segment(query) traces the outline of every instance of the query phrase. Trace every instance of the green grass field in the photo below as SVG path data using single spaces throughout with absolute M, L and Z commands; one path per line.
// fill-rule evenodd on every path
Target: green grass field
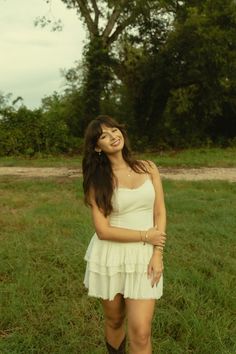
M 217 148 L 200 148 L 198 149 L 191 149 L 176 151 L 165 151 L 153 153 L 141 153 L 137 155 L 137 158 L 144 159 L 148 159 L 152 160 L 159 166 L 168 167 L 166 166 L 175 167 L 231 167 L 236 166 L 236 148 L 227 148 L 223 149 Z M 76 168 L 81 166 L 82 157 L 79 155 L 74 157 L 64 156 L 48 156 L 35 158 L 15 157 L 0 157 L 0 166 L 12 166 L 47 167 L 61 167 Z
M 0 181 L 0 254 L 1 258 L 0 269 L 1 300 L 0 354 L 48 354 L 104 354 L 103 321 L 99 299 L 88 298 L 82 283 L 85 266 L 83 257 L 90 238 L 93 232 L 89 210 L 83 206 L 81 180 L 67 179 L 38 179 L 30 180 L 2 177 Z M 153 354 L 159 354 L 227 354 L 236 353 L 235 330 L 235 274 L 236 184 L 224 182 L 177 182 L 164 180 L 164 185 L 168 215 L 168 241 L 165 254 L 164 297 L 157 303 L 153 327 Z

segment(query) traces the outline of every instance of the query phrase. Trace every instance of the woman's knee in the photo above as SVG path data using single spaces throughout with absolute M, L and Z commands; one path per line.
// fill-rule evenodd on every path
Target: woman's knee
M 151 328 L 149 327 L 144 327 L 138 326 L 140 327 L 132 328 L 129 331 L 129 333 L 130 341 L 141 347 L 145 347 L 149 342 L 151 337 Z
M 125 318 L 125 314 L 118 314 L 120 315 L 112 316 L 106 315 L 105 317 L 105 321 L 106 325 L 113 329 L 118 329 L 123 326 Z

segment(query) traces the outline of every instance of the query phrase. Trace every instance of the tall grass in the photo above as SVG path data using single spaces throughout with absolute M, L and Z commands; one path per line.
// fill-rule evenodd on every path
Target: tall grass
M 183 167 L 200 167 L 204 166 L 209 167 L 236 167 L 236 161 L 235 157 L 236 153 L 236 148 L 231 148 L 200 148 L 180 150 L 165 151 L 149 153 L 141 153 L 137 154 L 137 158 L 144 159 L 152 159 L 158 166 Z M 18 156 L 0 157 L 0 166 L 18 166 L 41 167 L 60 167 L 77 168 L 81 166 L 82 155 L 70 156 L 46 156 L 44 157 L 39 155 L 38 157 L 28 158 Z
M 0 333 L 1 337 L 0 352 L 6 354 L 52 353 L 57 354 L 104 354 L 103 323 L 100 301 L 94 298 L 88 298 L 82 283 L 85 266 L 83 257 L 90 238 L 93 232 L 89 210 L 83 206 L 81 181 L 68 179 L 26 180 L 10 178 L 1 178 L 0 201 L 0 258 L 1 312 Z M 186 353 L 209 354 L 232 354 L 236 352 L 235 333 L 235 276 L 236 184 L 223 182 L 182 182 L 164 181 L 164 185 L 168 215 L 168 243 L 166 247 L 165 260 L 164 294 L 156 307 L 153 329 L 153 354 L 171 354 Z

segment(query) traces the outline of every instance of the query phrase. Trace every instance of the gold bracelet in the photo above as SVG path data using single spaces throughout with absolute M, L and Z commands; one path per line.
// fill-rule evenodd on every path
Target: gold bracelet
M 147 230 L 145 234 L 145 238 L 143 244 L 144 245 L 146 245 L 146 243 L 148 239 L 148 232 Z
M 163 247 L 159 246 L 154 246 L 154 249 L 157 250 L 159 250 L 163 255 Z
M 141 242 L 143 241 L 142 238 L 142 231 L 139 231 Z

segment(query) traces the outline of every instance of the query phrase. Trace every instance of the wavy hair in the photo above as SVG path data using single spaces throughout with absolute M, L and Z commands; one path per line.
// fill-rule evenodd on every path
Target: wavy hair
M 121 131 L 124 138 L 124 146 L 122 150 L 122 154 L 125 161 L 130 167 L 134 171 L 137 173 L 149 173 L 144 163 L 133 158 L 128 139 L 127 133 L 124 125 L 119 123 L 111 117 L 106 115 L 100 115 L 89 123 L 85 133 L 84 150 L 84 154 L 82 163 L 83 177 L 83 187 L 85 204 L 91 206 L 90 199 L 91 188 L 93 190 L 96 203 L 105 215 L 106 216 L 110 215 L 113 210 L 112 203 L 112 196 L 116 179 L 113 173 L 110 161 L 104 152 L 99 153 L 95 151 L 98 140 L 102 133 L 102 125 L 111 128 L 117 128 Z

